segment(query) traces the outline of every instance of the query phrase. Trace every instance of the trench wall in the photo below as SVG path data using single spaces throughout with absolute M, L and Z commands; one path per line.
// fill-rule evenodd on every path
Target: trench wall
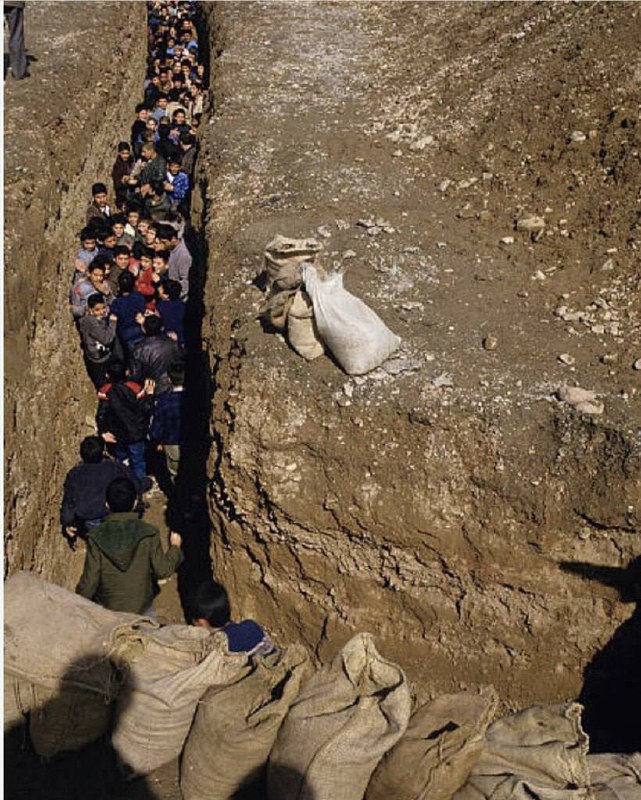
M 29 2 L 26 12 L 27 51 L 36 56 L 31 79 L 5 86 L 5 336 L 4 347 L 5 385 L 4 402 L 5 444 L 5 574 L 25 568 L 63 585 L 70 584 L 69 551 L 59 531 L 58 518 L 62 484 L 67 471 L 77 460 L 79 440 L 90 431 L 84 419 L 95 414 L 95 400 L 83 364 L 80 347 L 67 304 L 75 254 L 92 183 L 101 180 L 111 187 L 111 170 L 118 141 L 127 138 L 145 67 L 145 3 L 136 2 L 92 3 L 87 2 Z
M 390 161 L 387 187 L 357 182 L 370 163 L 384 163 L 383 151 L 353 135 L 346 120 L 365 125 L 368 119 L 355 97 L 376 83 L 347 62 L 359 46 L 362 4 L 288 6 L 287 26 L 274 7 L 228 3 L 205 6 L 212 39 L 221 52 L 211 54 L 216 113 L 203 138 L 200 164 L 206 175 L 210 213 L 205 228 L 209 257 L 204 340 L 216 357 L 210 469 L 212 509 L 218 528 L 211 547 L 216 574 L 231 590 L 238 615 L 258 617 L 282 641 L 302 640 L 325 661 L 356 631 L 373 631 L 383 652 L 405 666 L 419 697 L 493 682 L 508 707 L 575 697 L 580 689 L 583 667 L 633 610 L 619 603 L 617 591 L 561 569 L 565 560 L 624 566 L 634 553 L 632 533 L 639 531 L 640 443 L 635 429 L 575 415 L 526 387 L 517 398 L 482 408 L 473 391 L 453 404 L 435 390 L 419 395 L 415 380 L 401 374 L 376 384 L 351 382 L 325 357 L 308 365 L 288 348 L 283 339 L 263 332 L 255 317 L 262 298 L 253 284 L 265 244 L 277 233 L 307 237 L 324 221 L 338 239 L 334 218 L 356 220 L 394 185 L 395 168 Z M 349 267 L 347 287 L 362 297 L 380 277 Z M 328 42 L 328 19 L 336 38 L 344 35 L 345 65 Z M 327 262 L 340 257 L 341 246 L 326 240 Z M 422 225 L 420 196 L 409 221 Z

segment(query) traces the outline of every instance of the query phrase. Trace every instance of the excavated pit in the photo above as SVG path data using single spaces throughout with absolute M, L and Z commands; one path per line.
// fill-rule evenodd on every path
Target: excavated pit
M 214 529 L 211 546 L 215 574 L 229 586 L 238 616 L 255 616 L 282 642 L 303 641 L 323 662 L 357 630 L 374 632 L 381 651 L 404 667 L 419 699 L 492 682 L 507 709 L 583 696 L 593 739 L 601 749 L 638 747 L 629 664 L 639 664 L 638 571 L 641 471 L 639 388 L 639 225 L 635 193 L 639 183 L 639 13 L 624 4 L 530 4 L 222 3 L 202 7 L 210 35 L 214 113 L 202 133 L 196 215 L 207 260 L 201 369 L 214 384 L 208 473 Z M 69 263 L 92 181 L 110 170 L 114 147 L 131 122 L 144 61 L 143 3 L 95 4 L 81 32 L 73 29 L 71 4 L 32 3 L 32 31 L 42 31 L 40 60 L 55 59 L 63 78 L 53 87 L 27 80 L 6 89 L 5 500 L 5 572 L 28 568 L 71 588 L 81 565 L 59 536 L 57 517 L 61 487 L 94 404 L 67 309 Z M 405 342 L 399 358 L 364 379 L 350 379 L 326 356 L 308 364 L 255 320 L 262 295 L 253 282 L 266 244 L 276 233 L 322 240 L 321 264 L 346 270 L 346 287 L 371 305 Z M 603 415 L 583 415 L 554 396 L 565 382 L 596 391 L 606 407 Z M 544 216 L 546 227 L 540 239 L 515 230 L 515 221 L 527 213 Z M 395 231 L 371 236 L 358 220 L 381 218 Z M 617 739 L 607 709 L 615 708 L 627 734 Z M 85 58 L 90 42 L 107 54 L 104 65 Z M 157 796 L 171 799 L 177 790 L 171 781 Z M 23 130 L 24 108 L 38 122 Z M 497 349 L 482 346 L 491 334 Z

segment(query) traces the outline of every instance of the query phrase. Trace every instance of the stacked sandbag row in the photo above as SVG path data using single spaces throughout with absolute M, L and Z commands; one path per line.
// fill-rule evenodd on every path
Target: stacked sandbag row
M 403 670 L 379 655 L 369 634 L 355 635 L 330 663 L 314 671 L 305 648 L 294 644 L 268 656 L 253 658 L 228 652 L 226 636 L 183 625 L 160 626 L 137 615 L 114 613 L 29 573 L 17 573 L 5 582 L 5 727 L 21 723 L 27 714 L 35 752 L 45 757 L 80 748 L 107 733 L 123 765 L 135 774 L 146 774 L 182 754 L 181 785 L 185 800 L 229 800 L 245 796 L 284 800 L 626 800 L 641 798 L 641 755 L 588 755 L 588 738 L 581 728 L 581 706 L 575 703 L 535 707 L 492 721 L 499 701 L 493 688 L 442 696 L 421 706 L 411 717 L 411 697 Z
M 290 239 L 279 235 L 267 245 L 264 258 L 264 273 L 267 291 L 267 297 L 260 311 L 260 317 L 273 329 L 287 332 L 288 340 L 295 351 L 307 360 L 312 360 L 323 354 L 327 348 L 347 374 L 360 375 L 379 367 L 400 346 L 400 338 L 391 331 L 374 311 L 344 288 L 342 273 L 327 274 L 314 263 L 322 245 L 314 239 L 304 240 Z

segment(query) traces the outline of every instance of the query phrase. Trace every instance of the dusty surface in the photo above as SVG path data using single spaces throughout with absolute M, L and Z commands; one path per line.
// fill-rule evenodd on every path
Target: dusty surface
M 632 611 L 613 587 L 585 579 L 586 565 L 561 569 L 562 561 L 611 566 L 619 576 L 638 549 L 640 469 L 639 341 L 638 188 L 640 175 L 638 109 L 641 67 L 636 46 L 641 26 L 635 4 L 513 4 L 227 3 L 207 8 L 218 27 L 223 50 L 214 76 L 218 112 L 206 135 L 211 216 L 206 231 L 209 247 L 210 349 L 220 355 L 213 425 L 217 446 L 210 468 L 220 533 L 212 545 L 217 574 L 232 586 L 241 613 L 258 616 L 285 641 L 300 637 L 324 660 L 357 629 L 374 631 L 383 651 L 406 667 L 419 697 L 491 681 L 508 707 L 575 697 L 582 687 L 582 669 Z M 276 234 L 317 237 L 324 243 L 323 265 L 344 269 L 346 287 L 368 302 L 404 341 L 401 357 L 362 379 L 348 379 L 327 357 L 308 364 L 254 319 L 263 295 L 252 285 L 265 245 Z M 585 415 L 554 397 L 565 383 L 596 391 L 605 413 Z M 517 221 L 531 214 L 544 218 L 541 235 L 515 230 Z M 370 235 L 358 220 L 383 220 L 392 231 Z

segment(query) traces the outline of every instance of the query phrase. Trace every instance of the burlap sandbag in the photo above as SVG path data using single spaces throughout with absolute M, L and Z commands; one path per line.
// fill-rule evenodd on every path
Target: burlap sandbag
M 400 740 L 383 758 L 373 775 L 367 790 L 366 800 L 450 800 L 452 794 L 464 784 L 481 754 L 485 732 L 496 710 L 498 698 L 493 688 L 487 687 L 477 694 L 469 692 L 445 695 L 425 704 L 412 715 L 407 730 Z
M 30 732 L 34 748 L 41 756 L 52 756 L 62 751 L 79 749 L 105 732 L 109 722 L 110 704 L 119 692 L 118 679 L 110 658 L 117 631 L 129 629 L 142 619 L 136 615 L 110 611 L 76 594 L 27 572 L 18 572 L 5 581 L 4 595 L 5 648 L 4 653 L 5 686 L 9 685 L 10 693 L 5 699 L 5 707 L 17 722 L 24 713 L 30 712 Z
M 582 707 L 575 703 L 558 705 L 536 706 L 500 719 L 488 728 L 483 751 L 467 782 L 454 796 L 455 800 L 540 800 L 591 800 L 587 762 L 588 739 L 581 727 L 580 719 Z
M 267 288 L 272 289 L 273 284 L 280 281 L 281 285 L 274 286 L 277 290 L 288 289 L 295 289 L 301 284 L 300 276 L 296 281 L 297 269 L 304 261 L 314 262 L 315 257 L 322 248 L 320 242 L 315 239 L 296 239 L 288 238 L 278 234 L 266 247 L 264 254 L 264 267 L 267 279 Z
M 325 666 L 304 685 L 298 698 L 291 707 L 280 730 L 269 760 L 267 776 L 269 800 L 362 800 L 371 775 L 382 755 L 396 743 L 407 727 L 411 708 L 411 699 L 405 676 L 400 667 L 382 658 L 377 652 L 371 634 L 356 635 L 330 663 Z
M 639 800 L 641 796 L 641 753 L 637 752 L 633 754 L 615 754 L 609 753 L 588 755 L 587 759 L 592 791 L 595 800 Z
M 112 743 L 123 764 L 136 774 L 146 774 L 177 757 L 182 749 L 199 700 L 210 687 L 225 685 L 235 680 L 246 670 L 247 658 L 244 654 L 228 654 L 225 635 L 211 635 L 202 628 L 182 625 L 170 625 L 157 629 L 141 626 L 137 631 L 122 633 L 113 656 L 124 676 L 124 683 L 117 701 Z
M 240 790 L 260 783 L 266 762 L 286 713 L 298 694 L 302 682 L 311 676 L 313 671 L 307 652 L 301 645 L 292 645 L 276 654 L 255 659 L 251 671 L 236 682 L 226 687 L 209 689 L 200 702 L 193 725 L 186 743 L 181 765 L 181 787 L 185 800 L 228 800 Z
M 287 324 L 288 314 L 295 297 L 296 290 L 291 291 L 281 291 L 268 297 L 262 305 L 259 311 L 259 317 L 274 329 L 282 331 L 286 330 Z
M 304 290 L 299 289 L 295 295 L 287 317 L 288 340 L 297 353 L 307 360 L 313 360 L 324 353 L 324 348 L 316 327 L 311 300 Z

